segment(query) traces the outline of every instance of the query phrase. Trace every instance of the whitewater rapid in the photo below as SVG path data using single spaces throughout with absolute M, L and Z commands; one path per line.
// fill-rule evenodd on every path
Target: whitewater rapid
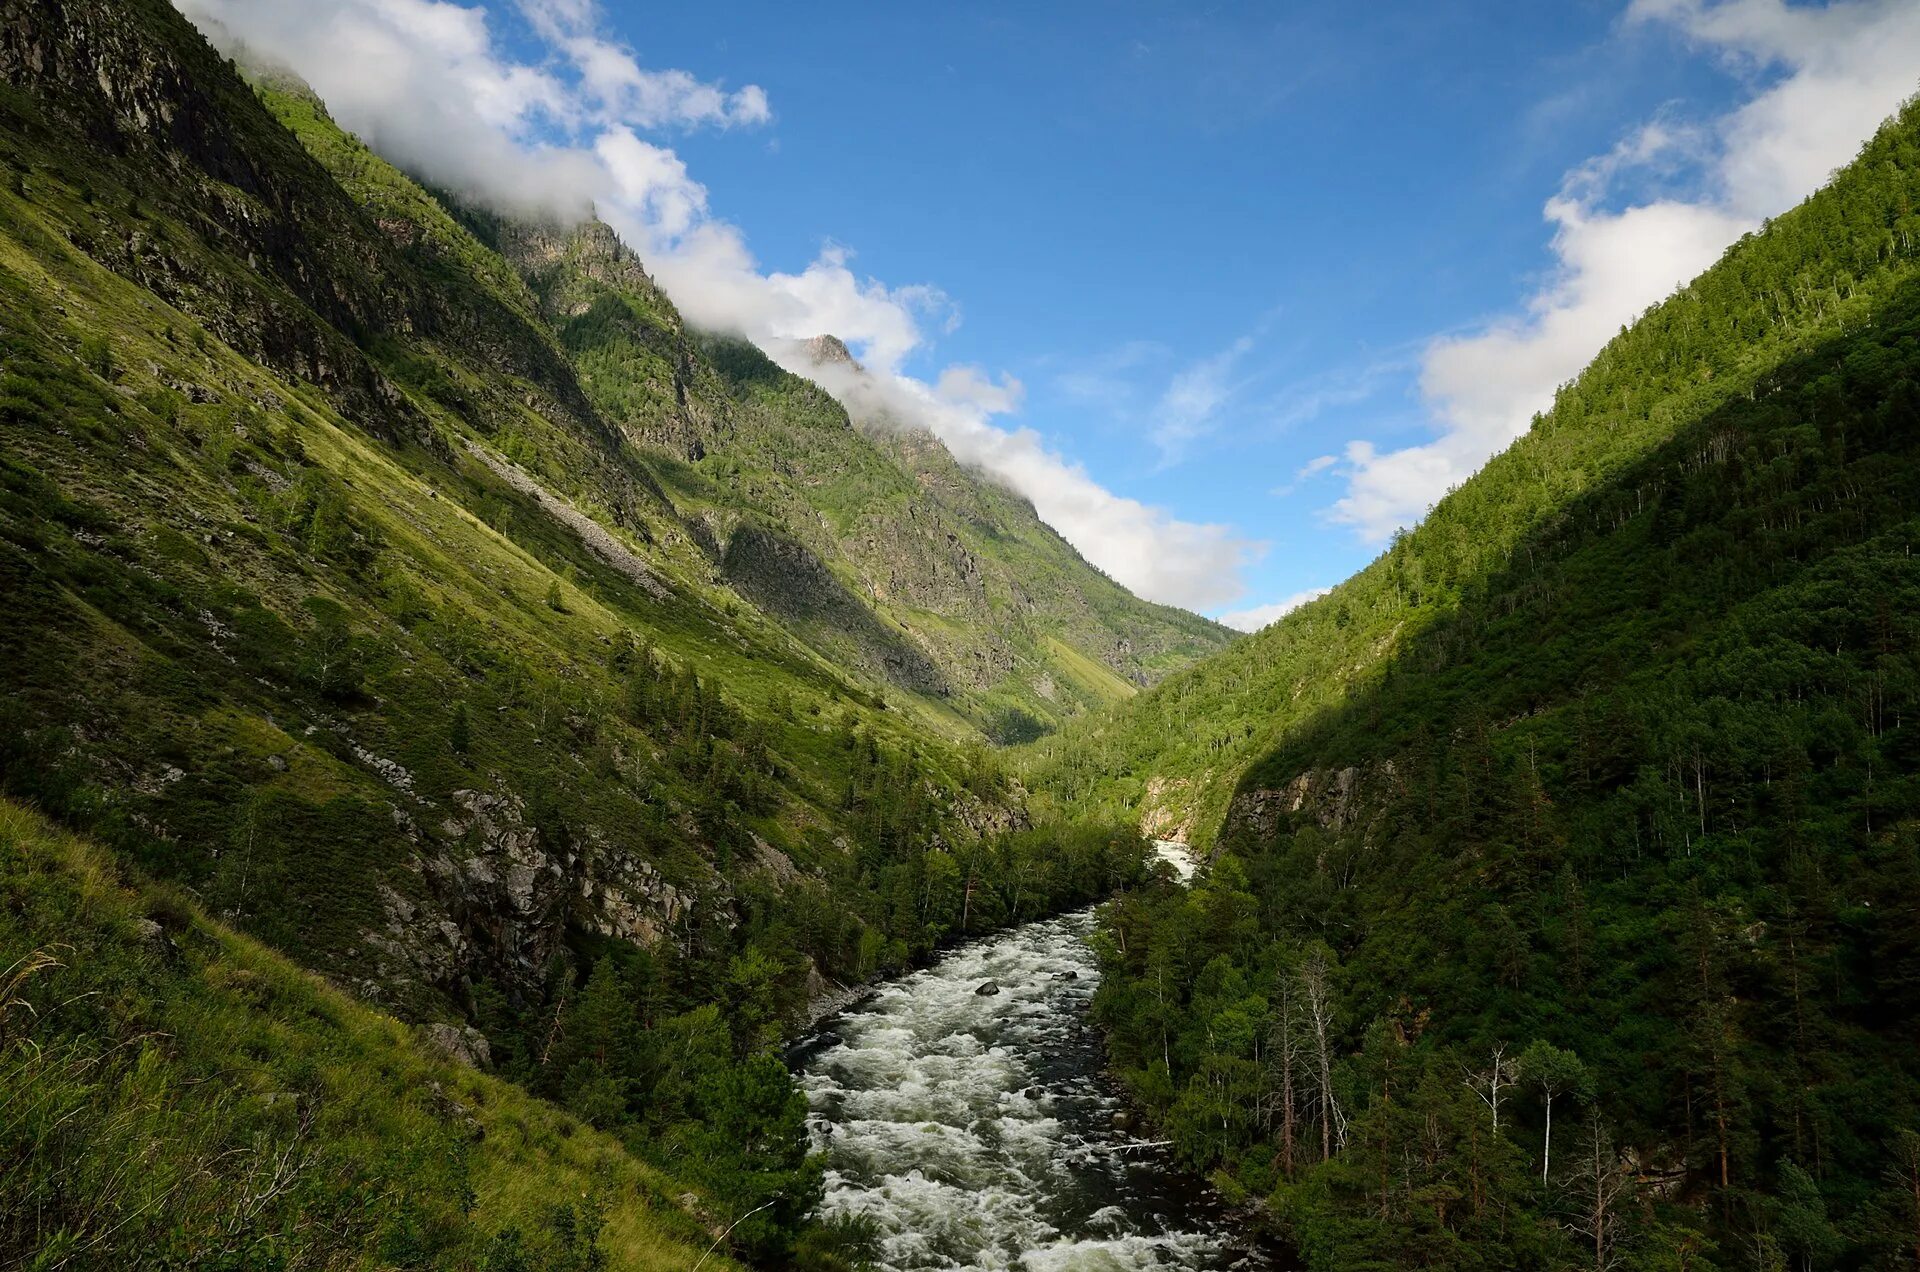
M 1233 1243 L 1234 1226 L 1209 1193 L 1173 1169 L 1163 1151 L 1114 1126 L 1121 1105 L 1102 1074 L 1102 1040 L 1086 1017 L 1099 969 L 1085 938 L 1094 925 L 1091 910 L 1036 923 L 955 949 L 929 968 L 885 985 L 864 1003 L 833 1019 L 799 1052 L 815 1145 L 828 1155 L 826 1213 L 869 1216 L 881 1232 L 880 1268 L 892 1272 L 914 1269 L 991 1269 L 1024 1272 L 1260 1268 L 1267 1264 Z M 987 981 L 1000 987 L 995 995 L 976 992 Z

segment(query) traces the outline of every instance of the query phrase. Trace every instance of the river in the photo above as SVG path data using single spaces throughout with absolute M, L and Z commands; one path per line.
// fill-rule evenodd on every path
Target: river
M 816 1145 L 828 1155 L 826 1214 L 868 1215 L 879 1227 L 881 1269 L 1004 1269 L 1013 1272 L 1268 1268 L 1209 1190 L 1173 1167 L 1164 1150 L 1114 1126 L 1122 1104 L 1103 1072 L 1102 1041 L 1087 1017 L 1099 970 L 1085 938 L 1094 925 L 1090 910 L 1030 924 L 956 948 L 928 968 L 881 986 L 869 999 L 829 1021 L 796 1052 Z M 990 981 L 999 993 L 976 992 Z

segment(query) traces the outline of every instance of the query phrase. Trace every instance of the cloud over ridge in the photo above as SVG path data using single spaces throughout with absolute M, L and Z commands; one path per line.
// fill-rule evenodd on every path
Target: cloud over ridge
M 935 286 L 892 286 L 854 272 L 850 250 L 831 243 L 797 273 L 763 269 L 738 228 L 712 213 L 707 192 L 673 150 L 642 135 L 697 128 L 749 128 L 772 121 L 773 104 L 756 84 L 732 89 L 681 70 L 648 69 L 631 49 L 604 34 L 596 0 L 518 0 L 518 13 L 547 52 L 537 64 L 510 53 L 483 7 L 458 0 L 174 0 L 180 9 L 229 54 L 286 65 L 313 86 L 337 121 L 395 163 L 438 185 L 515 214 L 575 220 L 596 214 L 614 227 L 694 325 L 748 337 L 799 373 L 822 378 L 797 342 L 830 333 L 853 347 L 870 372 L 867 389 L 826 382 L 854 411 L 882 409 L 866 398 L 885 393 L 883 416 L 930 430 L 964 462 L 1017 491 L 1091 562 L 1144 598 L 1192 608 L 1215 608 L 1240 596 L 1242 570 L 1260 550 L 1223 526 L 1196 524 L 1108 490 L 1028 428 L 1006 429 L 993 421 L 1018 405 L 1017 392 L 976 372 L 951 367 L 930 384 L 902 368 L 957 319 L 953 302 Z

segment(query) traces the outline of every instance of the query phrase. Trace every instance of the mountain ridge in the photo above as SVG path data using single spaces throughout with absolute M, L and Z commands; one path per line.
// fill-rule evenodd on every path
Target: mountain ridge
M 1100 625 L 1036 603 L 1018 637 L 1085 686 L 1055 704 L 996 673 L 969 690 L 954 670 L 983 639 L 977 615 L 878 604 L 841 541 L 947 515 L 823 393 L 736 343 L 730 381 L 605 228 L 548 233 L 443 201 L 336 128 L 312 96 L 271 76 L 251 86 L 163 0 L 3 0 L 0 10 L 0 541 L 1 789 L 97 842 L 143 886 L 180 889 L 211 920 L 258 939 L 382 1011 L 431 1027 L 537 1098 L 563 1107 L 743 1223 L 726 1240 L 736 1254 L 845 1266 L 811 1208 L 820 1186 L 799 1101 L 775 1049 L 822 996 L 925 957 L 942 942 L 1087 900 L 1142 867 L 1138 841 L 1095 828 L 1037 831 L 978 726 L 1012 709 L 1062 715 L 1118 691 L 1072 643 Z M 871 623 L 877 668 L 733 586 L 727 546 L 740 564 L 756 545 L 799 543 L 844 612 Z M 859 481 L 822 508 L 779 467 L 800 438 L 832 445 Z M 952 688 L 924 693 L 886 676 L 885 651 L 916 651 Z M 1218 629 L 1121 596 L 1119 609 L 1204 646 Z M 1058 597 L 1113 587 L 1066 557 Z M 38 928 L 13 926 L 0 965 L 37 958 Z M 906 584 L 921 567 L 875 534 L 874 562 L 896 556 Z M 952 562 L 944 529 L 902 542 Z

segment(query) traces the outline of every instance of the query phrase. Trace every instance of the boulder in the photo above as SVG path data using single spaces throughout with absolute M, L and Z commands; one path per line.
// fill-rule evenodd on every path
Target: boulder
M 458 1026 L 444 1022 L 433 1022 L 421 1026 L 420 1031 L 423 1040 L 427 1045 L 447 1058 L 471 1068 L 484 1069 L 490 1062 L 490 1047 L 484 1035 L 470 1026 Z

